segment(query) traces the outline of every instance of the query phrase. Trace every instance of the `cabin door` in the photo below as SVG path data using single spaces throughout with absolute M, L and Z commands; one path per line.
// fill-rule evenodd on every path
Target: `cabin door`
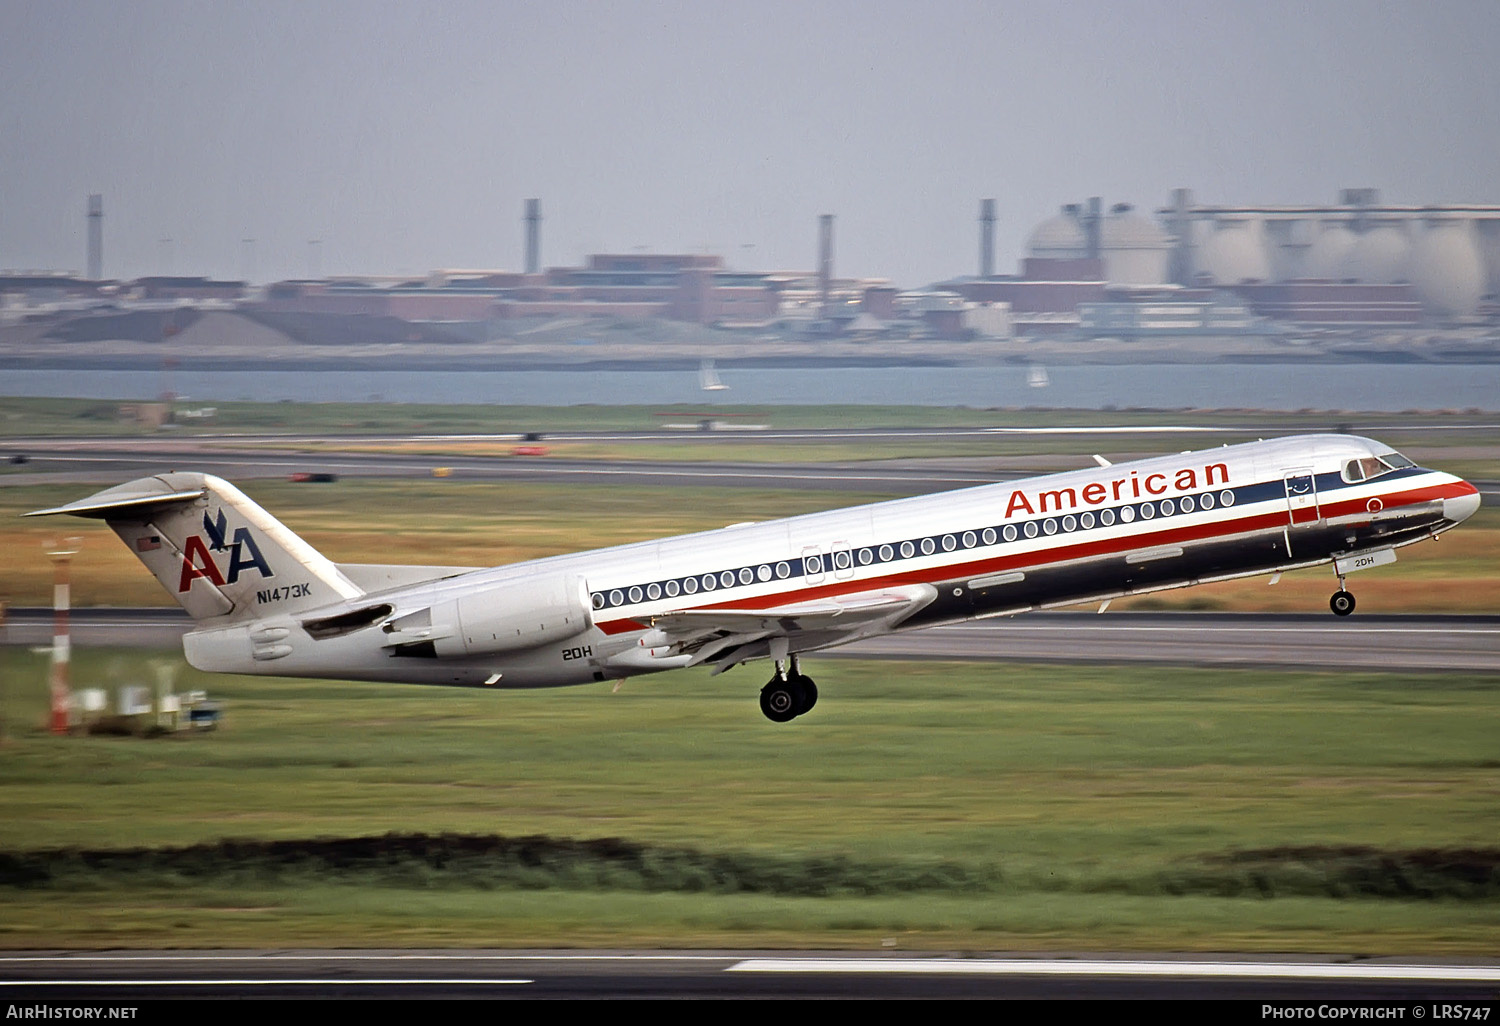
M 1284 472 L 1285 490 L 1289 514 L 1289 526 L 1293 527 L 1316 524 L 1322 521 L 1316 489 L 1315 475 L 1309 470 L 1296 470 Z

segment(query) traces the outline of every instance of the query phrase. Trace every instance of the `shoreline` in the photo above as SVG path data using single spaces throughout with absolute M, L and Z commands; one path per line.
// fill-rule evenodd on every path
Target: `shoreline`
M 657 352 L 507 352 L 483 344 L 467 352 L 340 352 L 334 347 L 306 347 L 302 350 L 223 355 L 161 347 L 70 345 L 63 351 L 0 352 L 0 360 L 8 370 L 153 371 L 164 367 L 186 371 L 249 372 L 253 371 L 580 372 L 641 371 L 696 372 L 704 359 L 712 359 L 721 372 L 726 369 L 943 368 L 1011 366 L 1268 365 L 1418 365 L 1443 366 L 1500 364 L 1500 349 L 1479 346 L 1425 351 L 1390 347 L 1265 347 L 1226 350 L 1212 346 L 1122 345 L 1108 348 L 1029 343 L 967 352 L 857 349 L 842 345 L 837 352 L 789 351 L 761 354 Z

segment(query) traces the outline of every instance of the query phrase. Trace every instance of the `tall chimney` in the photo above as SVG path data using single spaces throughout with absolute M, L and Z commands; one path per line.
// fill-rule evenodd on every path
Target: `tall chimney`
M 90 194 L 88 198 L 87 215 L 87 279 L 96 282 L 103 280 L 102 265 L 102 194 Z
M 819 260 L 818 277 L 819 283 L 820 317 L 827 319 L 831 313 L 829 309 L 833 258 L 833 234 L 834 214 L 820 215 Z
M 1088 198 L 1087 210 L 1084 220 L 1084 227 L 1087 249 L 1087 257 L 1092 260 L 1098 260 L 1101 256 L 1101 240 L 1102 200 L 1098 196 Z
M 536 198 L 526 199 L 525 208 L 526 234 L 525 245 L 525 273 L 530 274 L 540 273 L 540 200 Z
M 980 252 L 979 277 L 987 279 L 994 275 L 994 249 L 995 199 L 982 199 L 979 218 L 980 226 Z
M 1173 248 L 1170 255 L 1169 280 L 1185 286 L 1192 284 L 1193 262 L 1193 227 L 1190 210 L 1194 204 L 1193 193 L 1189 188 L 1177 188 L 1172 191 L 1172 212 L 1169 226 L 1174 238 Z

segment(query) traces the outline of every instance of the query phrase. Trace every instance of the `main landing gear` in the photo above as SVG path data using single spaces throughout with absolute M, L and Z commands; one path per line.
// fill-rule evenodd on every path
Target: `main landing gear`
M 781 659 L 776 660 L 776 673 L 760 692 L 760 704 L 763 714 L 773 722 L 785 723 L 812 709 L 816 703 L 818 695 L 817 689 L 812 679 L 801 674 L 796 655 L 789 658 L 790 667 Z
M 1355 609 L 1356 605 L 1355 597 L 1345 589 L 1345 578 L 1341 573 L 1338 578 L 1339 582 L 1339 590 L 1330 598 L 1330 608 L 1334 614 L 1341 617 L 1350 615 Z

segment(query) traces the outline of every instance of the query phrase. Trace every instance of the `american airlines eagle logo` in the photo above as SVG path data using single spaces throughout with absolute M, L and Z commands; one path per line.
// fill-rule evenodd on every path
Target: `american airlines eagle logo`
M 228 528 L 225 514 L 221 508 L 214 519 L 205 511 L 203 515 L 203 533 L 189 536 L 184 546 L 178 593 L 188 592 L 195 580 L 202 578 L 217 586 L 236 583 L 242 572 L 254 568 L 263 577 L 270 577 L 274 575 L 248 527 L 239 527 L 234 530 L 232 538 L 227 540 Z M 222 572 L 214 553 L 224 553 L 227 557 L 227 565 Z

